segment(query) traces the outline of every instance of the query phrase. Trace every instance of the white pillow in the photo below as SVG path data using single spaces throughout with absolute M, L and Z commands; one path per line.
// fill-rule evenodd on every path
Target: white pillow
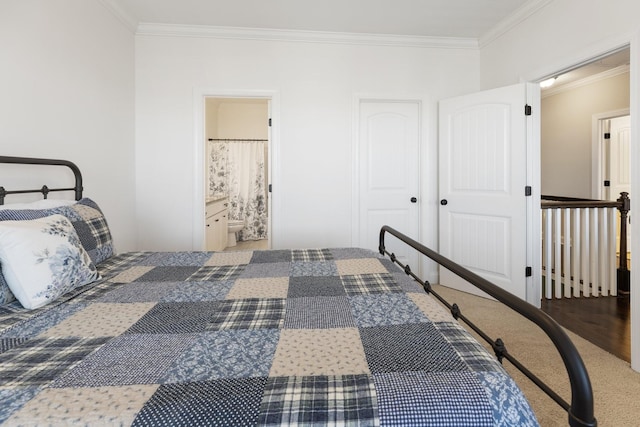
M 73 200 L 53 199 L 42 199 L 36 201 L 25 203 L 20 203 L 8 204 L 0 205 L 0 210 L 4 210 L 8 209 L 13 210 L 30 210 L 47 209 L 54 208 L 62 206 L 68 206 L 77 202 Z
M 6 282 L 15 296 L 25 308 L 31 309 L 40 307 L 51 302 L 60 296 L 75 288 L 89 283 L 99 278 L 96 268 L 86 251 L 82 246 L 73 225 L 65 216 L 57 214 L 38 219 L 21 221 L 0 221 L 0 261 Z

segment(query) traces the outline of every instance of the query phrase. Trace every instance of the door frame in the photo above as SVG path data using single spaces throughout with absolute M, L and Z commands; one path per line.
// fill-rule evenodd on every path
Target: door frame
M 421 98 L 413 96 L 370 94 L 354 94 L 353 98 L 352 133 L 352 198 L 351 215 L 352 219 L 351 224 L 351 246 L 356 246 L 360 239 L 360 222 L 359 211 L 361 199 L 360 194 L 360 167 L 359 162 L 361 149 L 360 144 L 360 122 L 361 104 L 364 102 L 409 102 L 418 104 L 419 112 L 419 136 L 420 140 L 418 148 L 418 196 L 419 198 L 417 220 L 418 220 L 417 229 L 420 240 L 423 240 L 423 230 L 429 226 L 423 228 L 422 223 L 423 205 L 425 200 L 423 192 L 422 177 L 423 153 L 422 145 L 425 140 L 425 132 L 424 125 L 425 121 L 424 100 Z M 421 276 L 423 272 L 423 265 L 425 261 L 420 259 L 417 266 L 412 266 L 412 268 L 417 275 Z M 429 277 L 433 276 L 433 272 L 430 272 Z
M 194 105 L 194 160 L 193 167 L 194 191 L 192 197 L 193 204 L 192 233 L 192 246 L 195 251 L 205 250 L 205 188 L 204 184 L 206 163 L 205 154 L 205 99 L 209 97 L 226 98 L 268 99 L 269 116 L 271 120 L 271 125 L 269 134 L 268 177 L 269 185 L 276 189 L 276 193 L 270 192 L 268 198 L 268 244 L 269 249 L 276 247 L 279 240 L 277 219 L 280 211 L 280 199 L 277 195 L 277 190 L 280 186 L 280 177 L 279 156 L 280 150 L 278 125 L 280 121 L 279 96 L 279 91 L 226 90 L 207 88 L 195 88 L 193 97 Z
M 630 48 L 630 101 L 631 135 L 630 162 L 632 192 L 635 185 L 640 186 L 640 148 L 638 144 L 640 129 L 640 119 L 638 115 L 640 108 L 640 31 L 634 31 L 633 33 L 625 36 L 612 38 L 592 45 L 575 55 L 552 63 L 521 77 L 522 82 L 539 82 L 551 77 L 586 64 L 626 47 Z M 631 313 L 631 366 L 633 370 L 640 372 L 640 338 L 637 338 L 640 327 L 640 317 L 632 308 Z M 632 269 L 630 282 L 631 294 L 630 307 L 640 307 L 640 275 Z M 630 244 L 631 253 L 640 253 L 640 227 L 633 227 L 631 231 L 632 236 Z

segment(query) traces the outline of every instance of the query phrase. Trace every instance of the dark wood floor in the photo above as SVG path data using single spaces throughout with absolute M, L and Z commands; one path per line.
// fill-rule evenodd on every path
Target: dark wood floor
M 601 348 L 626 361 L 630 361 L 630 314 L 629 295 L 617 297 L 596 297 L 573 299 L 547 300 L 543 299 L 541 305 L 542 310 L 567 329 L 575 333 Z

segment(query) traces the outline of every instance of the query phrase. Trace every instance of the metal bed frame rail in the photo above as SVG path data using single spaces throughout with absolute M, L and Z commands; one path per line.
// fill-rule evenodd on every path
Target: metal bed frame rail
M 597 421 L 594 416 L 593 391 L 585 365 L 576 348 L 562 328 L 550 317 L 539 309 L 465 268 L 394 229 L 388 226 L 383 226 L 380 231 L 379 244 L 380 255 L 388 255 L 392 261 L 404 269 L 405 273 L 421 284 L 427 293 L 431 294 L 450 310 L 455 320 L 462 320 L 475 332 L 491 345 L 500 363 L 506 358 L 511 363 L 557 403 L 567 412 L 569 425 L 573 427 L 597 427 Z M 551 340 L 560 354 L 567 370 L 571 387 L 571 404 L 568 403 L 508 352 L 504 343 L 500 338 L 493 340 L 477 326 L 462 314 L 457 304 L 451 304 L 433 290 L 429 282 L 423 281 L 412 272 L 410 266 L 400 263 L 395 254 L 386 251 L 384 239 L 387 232 L 478 288 L 534 323 L 544 331 Z
M 45 200 L 49 192 L 70 191 L 75 191 L 75 200 L 80 200 L 82 197 L 83 186 L 81 173 L 78 167 L 72 162 L 64 160 L 33 158 L 6 156 L 0 156 L 0 163 L 13 164 L 47 165 L 60 166 L 65 166 L 71 169 L 74 175 L 75 181 L 74 187 L 64 188 L 50 188 L 44 185 L 39 189 L 27 190 L 13 190 L 9 191 L 0 185 L 0 205 L 4 204 L 5 195 L 16 194 L 37 193 L 41 193 Z

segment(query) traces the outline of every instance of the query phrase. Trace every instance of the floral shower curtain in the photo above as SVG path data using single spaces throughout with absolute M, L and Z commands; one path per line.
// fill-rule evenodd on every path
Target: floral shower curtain
M 227 195 L 229 199 L 229 220 L 244 220 L 244 228 L 238 234 L 238 241 L 267 239 L 267 211 L 265 177 L 265 141 L 245 140 L 223 140 L 221 141 L 209 141 L 209 192 L 210 196 L 221 195 Z

